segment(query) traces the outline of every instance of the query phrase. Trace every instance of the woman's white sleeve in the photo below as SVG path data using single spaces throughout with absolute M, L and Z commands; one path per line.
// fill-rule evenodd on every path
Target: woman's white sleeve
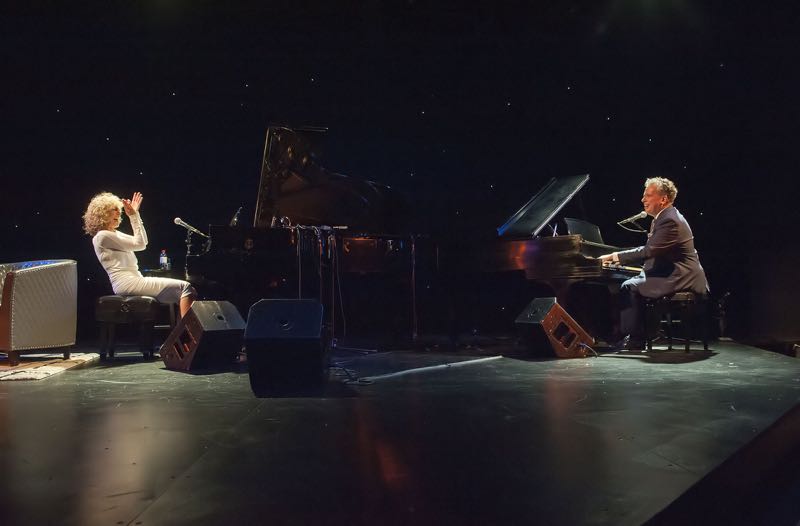
M 134 235 L 132 236 L 141 243 L 141 248 L 133 250 L 142 250 L 147 247 L 148 241 L 146 231 L 144 227 L 143 222 L 140 215 L 138 211 L 129 217 L 133 230 Z
M 117 231 L 113 232 L 109 231 L 102 231 L 98 233 L 97 240 L 100 247 L 113 250 L 126 251 L 140 251 L 145 249 L 148 241 L 144 227 L 140 216 L 137 211 L 133 216 L 129 216 L 130 221 L 134 232 L 133 236 Z

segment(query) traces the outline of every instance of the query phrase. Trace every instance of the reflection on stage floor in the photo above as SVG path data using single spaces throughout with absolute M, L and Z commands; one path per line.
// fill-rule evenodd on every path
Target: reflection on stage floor
M 73 370 L 39 382 L 0 382 L 0 462 L 1 524 L 568 524 L 713 523 L 717 521 L 778 524 L 797 513 L 797 475 L 774 488 L 775 476 L 798 464 L 800 364 L 796 359 L 730 342 L 716 342 L 710 351 L 610 354 L 571 360 L 530 358 L 507 342 L 478 342 L 470 348 L 446 352 L 432 344 L 405 351 L 375 352 L 335 351 L 330 380 L 324 394 L 289 398 L 254 398 L 245 368 L 207 374 L 187 374 L 166 370 L 161 361 L 145 362 L 139 354 L 121 355 L 114 362 Z

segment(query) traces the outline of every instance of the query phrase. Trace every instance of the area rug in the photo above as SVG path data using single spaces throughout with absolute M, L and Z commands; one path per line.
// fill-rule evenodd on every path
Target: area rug
M 99 353 L 71 353 L 70 359 L 64 361 L 62 353 L 56 354 L 45 354 L 29 356 L 23 355 L 21 363 L 15 367 L 3 366 L 0 360 L 0 381 L 33 380 L 40 380 L 60 373 L 66 370 L 81 366 L 99 360 Z

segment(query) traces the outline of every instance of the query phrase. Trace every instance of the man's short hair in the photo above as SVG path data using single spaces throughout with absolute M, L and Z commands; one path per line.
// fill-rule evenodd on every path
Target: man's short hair
M 651 185 L 654 185 L 659 193 L 666 196 L 670 203 L 674 202 L 677 196 L 678 190 L 674 183 L 669 179 L 662 177 L 647 178 L 644 184 L 645 189 Z

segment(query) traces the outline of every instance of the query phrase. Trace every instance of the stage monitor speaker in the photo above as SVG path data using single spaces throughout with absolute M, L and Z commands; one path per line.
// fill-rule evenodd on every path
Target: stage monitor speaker
M 554 297 L 536 298 L 520 313 L 515 322 L 532 352 L 541 353 L 543 349 L 551 349 L 558 358 L 582 358 L 587 356 L 595 342 L 593 337 L 588 334 L 563 308 Z
M 186 371 L 207 369 L 230 366 L 235 360 L 242 347 L 242 338 L 245 327 L 245 322 L 234 305 L 227 301 L 195 301 L 188 312 L 176 325 L 160 349 L 160 355 L 168 369 Z
M 261 299 L 250 308 L 244 337 L 251 387 L 256 396 L 307 393 L 321 389 L 327 379 L 328 370 L 325 339 L 323 335 L 323 305 L 315 299 Z

